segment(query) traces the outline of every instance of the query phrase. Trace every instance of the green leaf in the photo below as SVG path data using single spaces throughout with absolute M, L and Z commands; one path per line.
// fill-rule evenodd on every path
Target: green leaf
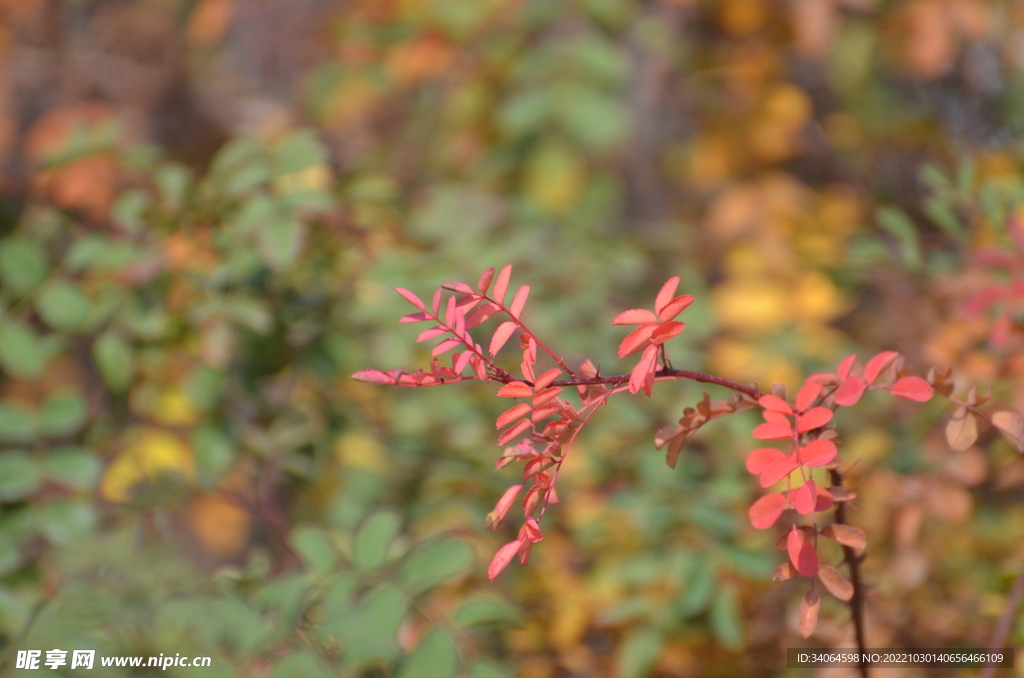
M 474 663 L 469 672 L 470 678 L 507 678 L 507 674 L 495 663 L 485 660 L 479 660 Z
M 29 452 L 18 450 L 0 452 L 0 501 L 17 501 L 22 499 L 33 492 L 39 485 L 41 476 Z
M 134 375 L 134 364 L 132 350 L 124 339 L 116 332 L 108 331 L 98 337 L 93 344 L 93 356 L 100 373 L 109 388 L 115 392 L 122 392 L 129 386 Z
M 616 661 L 618 675 L 624 678 L 640 678 L 649 674 L 664 646 L 664 639 L 659 631 L 649 628 L 638 628 L 632 630 L 626 637 L 620 646 Z
M 256 234 L 257 248 L 261 259 L 268 268 L 275 271 L 279 271 L 288 267 L 299 255 L 305 243 L 306 231 L 305 225 L 287 215 L 277 214 L 261 224 Z
M 442 581 L 456 576 L 466 569 L 473 560 L 471 551 L 463 542 L 451 539 L 442 539 L 428 544 L 410 553 L 403 561 L 399 569 L 399 580 L 404 587 L 412 592 L 417 593 L 433 587 Z
M 357 532 L 353 542 L 352 553 L 354 564 L 357 569 L 365 571 L 379 567 L 384 563 L 389 547 L 398 533 L 401 521 L 397 514 L 389 511 L 380 511 L 367 517 Z
M 95 526 L 96 516 L 92 506 L 86 503 L 59 501 L 54 501 L 35 508 L 35 516 L 39 531 L 50 541 L 57 544 L 66 544 L 89 534 Z
M 522 614 L 506 602 L 498 599 L 482 599 L 468 601 L 457 610 L 453 618 L 455 625 L 461 629 L 473 626 L 491 625 L 506 627 L 515 627 L 521 625 L 523 620 Z
M 271 672 L 272 678 L 330 678 L 333 674 L 324 667 L 315 655 L 308 651 L 300 650 L 290 654 L 275 664 Z
M 8 319 L 3 319 L 0 323 L 0 364 L 9 375 L 18 378 L 32 378 L 40 375 L 44 369 L 48 358 L 44 346 L 38 337 L 22 323 Z
M 20 555 L 15 547 L 6 538 L 0 541 L 0 576 L 4 575 L 17 568 L 21 561 Z
M 62 437 L 79 430 L 86 421 L 87 413 L 87 407 L 84 397 L 76 388 L 62 390 L 51 395 L 44 403 L 40 417 L 40 431 L 45 435 L 55 437 Z
M 357 614 L 346 619 L 341 636 L 346 645 L 346 658 L 354 664 L 361 664 L 371 659 L 388 659 L 396 655 L 399 649 L 395 638 L 407 611 L 407 604 L 402 593 L 391 584 L 383 584 L 366 593 Z
M 111 215 L 114 221 L 124 229 L 133 234 L 138 234 L 146 227 L 145 212 L 151 204 L 150 196 L 144 191 L 136 189 L 124 192 L 116 200 L 111 208 Z
M 20 404 L 12 402 L 0 403 L 0 442 L 17 443 L 31 442 L 35 437 L 35 414 Z
M 419 644 L 416 649 L 409 657 L 398 672 L 398 678 L 454 678 L 458 669 L 458 655 L 456 647 L 449 636 L 440 629 L 433 629 Z
M 716 577 L 716 571 L 712 560 L 705 556 L 699 556 L 689 571 L 684 582 L 685 592 L 679 602 L 679 611 L 685 617 L 693 616 L 706 608 L 715 589 Z
M 62 484 L 81 490 L 87 490 L 95 487 L 101 472 L 101 465 L 95 455 L 85 448 L 71 447 L 61 447 L 50 450 L 46 455 L 44 462 L 45 473 L 48 477 Z
M 41 282 L 47 273 L 47 265 L 44 252 L 36 243 L 17 237 L 12 237 L 4 240 L 0 245 L 0 280 L 14 291 L 18 293 L 25 293 Z
M 85 295 L 77 284 L 68 280 L 52 280 L 44 285 L 40 290 L 36 300 L 36 307 L 42 319 L 52 328 L 60 331 L 71 332 L 79 331 L 86 326 L 90 313 L 89 302 Z
M 900 250 L 904 263 L 908 268 L 915 269 L 921 265 L 921 254 L 917 231 L 914 224 L 901 208 L 889 205 L 879 208 L 876 214 L 876 218 L 880 226 L 896 238 L 900 245 Z
M 313 165 L 322 164 L 328 161 L 326 148 L 318 140 L 314 131 L 310 130 L 300 130 L 289 135 L 282 139 L 272 153 L 272 172 L 275 176 L 297 171 Z
M 227 434 L 215 425 L 210 424 L 196 428 L 191 439 L 191 443 L 198 469 L 210 483 L 216 483 L 228 468 L 235 457 L 234 447 L 230 438 Z
M 336 554 L 333 544 L 322 530 L 310 527 L 302 527 L 293 530 L 291 537 L 292 545 L 301 557 L 308 568 L 314 572 L 325 573 L 332 570 L 336 561 Z
M 710 611 L 709 619 L 712 632 L 718 641 L 725 647 L 735 650 L 743 645 L 743 633 L 741 623 L 741 614 L 734 590 L 730 587 L 722 587 L 713 604 Z
M 253 602 L 261 609 L 274 609 L 278 614 L 277 622 L 281 630 L 291 629 L 297 621 L 302 611 L 306 596 L 312 585 L 303 575 L 296 573 L 277 577 L 260 589 L 253 597 Z

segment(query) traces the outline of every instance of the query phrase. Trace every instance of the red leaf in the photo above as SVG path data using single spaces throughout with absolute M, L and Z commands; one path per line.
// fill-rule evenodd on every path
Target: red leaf
M 656 297 L 655 304 L 655 311 L 660 314 L 664 307 L 668 305 L 673 298 L 680 281 L 680 276 L 674 276 L 666 281 L 660 290 Z
M 528 564 L 530 555 L 532 548 L 532 542 L 528 541 L 522 541 L 518 553 L 519 562 L 524 566 Z
M 399 320 L 400 323 L 412 323 L 421 322 L 430 319 L 430 317 L 427 313 L 423 312 L 419 312 L 402 316 Z
M 774 462 L 785 457 L 785 453 L 780 449 L 767 447 L 756 449 L 749 453 L 746 459 L 746 468 L 751 474 L 759 475 L 770 465 Z
M 832 419 L 833 415 L 832 410 L 826 407 L 820 406 L 811 409 L 804 414 L 798 415 L 797 420 L 797 431 L 801 433 L 818 428 L 826 424 Z
M 450 289 L 456 292 L 469 295 L 473 295 L 474 293 L 472 288 L 468 285 L 464 283 L 455 281 L 446 281 L 442 286 Z
M 670 321 L 689 306 L 693 302 L 694 298 L 690 295 L 681 295 L 673 299 L 658 311 L 658 319 L 662 322 Z
M 811 406 L 821 393 L 823 388 L 821 382 L 808 379 L 798 392 L 795 398 L 795 403 L 797 411 L 804 412 Z
M 488 349 L 493 357 L 504 345 L 513 334 L 517 327 L 516 323 L 512 321 L 505 321 L 496 330 L 493 335 Z
M 558 368 L 552 368 L 541 375 L 535 380 L 534 385 L 535 390 L 539 392 L 545 389 L 561 374 L 562 370 Z
M 865 391 L 867 384 L 859 377 L 853 376 L 846 379 L 838 388 L 835 395 L 835 404 L 842 406 L 851 406 L 857 404 Z
M 798 453 L 800 462 L 804 465 L 812 467 L 818 467 L 825 466 L 834 459 L 837 454 L 837 446 L 833 441 L 820 439 L 810 442 L 801 448 Z
M 629 389 L 632 394 L 636 394 L 642 387 L 649 397 L 650 389 L 647 380 L 648 374 L 654 371 L 658 351 L 657 347 L 652 345 L 646 348 L 640 360 L 631 373 L 629 385 Z
M 762 395 L 758 401 L 761 406 L 762 407 L 768 410 L 780 412 L 787 414 L 793 414 L 793 410 L 789 404 L 786 401 L 779 397 L 774 395 Z
M 817 487 L 817 497 L 815 507 L 815 512 L 821 512 L 829 510 L 833 506 L 834 502 L 832 493 L 827 488 Z
M 515 500 L 523 485 L 516 485 L 507 489 L 496 505 L 494 510 L 486 516 L 485 523 L 485 529 L 494 532 L 504 518 Z
M 685 323 L 677 321 L 670 321 L 663 324 L 652 333 L 651 339 L 658 345 L 662 344 L 669 339 L 681 333 L 685 327 Z
M 852 597 L 854 592 L 854 588 L 851 582 L 834 567 L 827 565 L 822 565 L 818 575 L 819 578 L 828 590 L 831 593 L 838 599 L 844 601 L 849 601 Z
M 461 375 L 472 358 L 474 354 L 468 350 L 460 353 L 453 366 L 453 370 L 457 375 Z
M 522 285 L 516 293 L 510 305 L 509 309 L 512 316 L 518 319 L 526 303 L 530 290 L 530 285 Z
M 470 315 L 466 319 L 466 329 L 472 329 L 484 322 L 501 310 L 499 306 L 491 302 L 488 302 L 478 308 Z
M 838 368 L 837 373 L 840 379 L 844 380 L 848 379 L 855 363 L 856 359 L 856 354 L 851 354 L 842 360 Z
M 531 416 L 531 420 L 535 423 L 540 422 L 557 413 L 561 412 L 562 408 L 559 404 L 552 404 L 535 410 Z
M 444 340 L 432 349 L 432 356 L 437 356 L 463 343 L 458 339 L 454 337 L 449 338 Z
M 447 332 L 446 328 L 439 326 L 435 326 L 435 327 L 422 331 L 419 335 L 416 340 L 417 343 L 435 338 Z
M 534 408 L 539 408 L 557 397 L 561 393 L 562 389 L 561 387 L 551 387 L 537 393 L 533 399 L 533 404 Z
M 880 374 L 891 365 L 899 355 L 896 351 L 885 351 L 876 355 L 867 363 L 864 373 L 864 379 L 869 384 L 875 381 Z
M 504 445 L 516 438 L 532 427 L 532 422 L 527 419 L 523 419 L 500 435 L 498 439 L 498 445 Z
M 748 514 L 752 526 L 758 529 L 766 529 L 772 526 L 777 520 L 788 506 L 788 502 L 785 496 L 779 493 L 772 493 L 759 498 L 751 507 Z
M 500 397 L 510 398 L 527 397 L 533 396 L 533 389 L 526 383 L 518 381 L 513 381 L 501 387 L 496 395 Z
M 397 380 L 392 376 L 379 370 L 371 369 L 356 372 L 352 376 L 353 379 L 367 383 L 387 385 L 396 384 Z
M 612 321 L 612 325 L 638 325 L 644 323 L 652 323 L 657 321 L 657 318 L 652 311 L 645 309 L 632 309 L 619 313 Z
M 799 465 L 795 455 L 789 455 L 777 460 L 768 466 L 762 473 L 759 480 L 762 487 L 766 488 L 771 486 L 794 471 Z
M 899 379 L 894 383 L 890 390 L 892 395 L 920 402 L 926 402 L 930 400 L 933 394 L 933 389 L 925 380 L 920 377 L 914 376 L 907 376 Z
M 495 429 L 501 429 L 530 412 L 532 408 L 529 403 L 520 403 L 507 410 L 500 415 L 496 421 Z
M 524 467 L 523 474 L 523 479 L 526 480 L 539 473 L 553 466 L 555 462 L 551 457 L 542 456 L 528 462 Z
M 820 605 L 820 595 L 813 591 L 808 591 L 801 601 L 799 611 L 799 626 L 801 634 L 805 639 L 810 637 L 813 633 L 816 627 Z
M 787 550 L 791 561 L 801 575 L 808 577 L 812 577 L 816 575 L 819 569 L 819 559 L 812 543 L 805 532 L 797 529 L 794 525 L 789 534 L 787 540 Z
M 492 298 L 500 304 L 504 305 L 504 298 L 506 294 L 509 283 L 512 268 L 512 264 L 507 264 L 502 268 L 497 277 L 494 288 Z
M 432 300 L 432 311 L 435 316 L 439 313 L 440 305 L 442 297 L 442 288 L 438 288 L 434 293 Z
M 788 418 L 780 421 L 769 421 L 754 428 L 753 435 L 754 438 L 760 440 L 771 440 L 789 438 L 792 434 L 792 429 Z
M 490 580 L 495 579 L 517 554 L 520 548 L 521 542 L 517 540 L 508 543 L 499 549 L 493 558 L 488 568 L 488 576 Z
M 618 352 L 619 357 L 623 358 L 641 349 L 647 343 L 654 331 L 659 326 L 655 323 L 646 323 L 626 336 L 620 344 Z
M 491 267 L 482 273 L 478 283 L 478 290 L 480 294 L 486 295 L 495 273 L 495 268 Z
M 837 542 L 843 545 L 856 549 L 866 549 L 867 541 L 866 533 L 862 529 L 852 526 L 844 524 L 831 524 L 821 530 L 821 536 Z
M 807 515 L 815 511 L 817 500 L 817 490 L 816 485 L 813 480 L 808 480 L 804 485 L 793 491 L 791 500 L 798 513 L 802 515 Z
M 416 295 L 407 289 L 399 287 L 394 287 L 395 291 L 397 292 L 410 303 L 422 311 L 426 309 L 423 301 Z

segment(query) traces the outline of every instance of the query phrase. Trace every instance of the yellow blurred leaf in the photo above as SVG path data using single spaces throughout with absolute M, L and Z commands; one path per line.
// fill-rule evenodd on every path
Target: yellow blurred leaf
M 191 451 L 176 435 L 164 430 L 150 427 L 130 429 L 126 435 L 127 445 L 107 467 L 100 485 L 101 496 L 111 501 L 120 502 L 128 501 L 132 487 L 144 480 L 156 481 L 163 473 L 177 473 L 189 481 L 195 478 L 195 462 Z
M 205 494 L 197 497 L 192 501 L 189 517 L 192 529 L 196 537 L 205 550 L 220 558 L 230 558 L 238 554 L 248 541 L 251 525 L 251 518 L 248 512 L 231 499 L 219 494 Z

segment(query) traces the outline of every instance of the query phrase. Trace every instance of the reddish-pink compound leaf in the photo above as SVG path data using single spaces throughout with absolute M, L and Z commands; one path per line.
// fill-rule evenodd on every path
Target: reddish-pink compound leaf
M 770 487 L 793 472 L 799 465 L 795 455 L 788 455 L 772 463 L 761 473 L 759 481 L 761 486 L 764 488 Z
M 819 559 L 813 544 L 804 531 L 797 529 L 794 525 L 787 538 L 787 550 L 791 561 L 800 574 L 807 577 L 814 577 L 819 572 Z
M 916 376 L 906 376 L 897 380 L 892 386 L 890 390 L 892 395 L 920 402 L 926 402 L 930 400 L 933 394 L 933 390 L 926 380 Z
M 762 407 L 768 410 L 780 412 L 788 415 L 793 414 L 793 409 L 786 401 L 779 397 L 774 395 L 762 395 L 758 401 L 761 406 Z
M 510 305 L 509 309 L 512 316 L 517 319 L 519 318 L 527 300 L 530 290 L 530 285 L 522 285 L 516 293 Z
M 658 325 L 655 323 L 646 323 L 626 336 L 620 344 L 618 351 L 618 357 L 623 358 L 639 350 L 647 344 Z
M 662 344 L 669 339 L 681 333 L 685 327 L 685 323 L 677 321 L 670 321 L 664 323 L 653 332 L 651 338 L 654 343 L 658 345 Z
M 834 502 L 833 496 L 830 490 L 822 487 L 817 487 L 817 498 L 815 506 L 815 512 L 821 512 L 829 510 L 833 506 Z
M 532 542 L 528 541 L 522 541 L 518 553 L 519 562 L 524 566 L 528 565 L 530 556 L 532 549 Z
M 658 311 L 658 319 L 662 322 L 666 322 L 673 319 L 693 302 L 694 298 L 690 295 L 681 295 L 671 300 L 662 308 Z
M 518 327 L 514 321 L 505 321 L 495 331 L 491 339 L 489 347 L 489 352 L 493 357 L 500 350 L 512 335 Z
M 833 415 L 832 410 L 826 407 L 820 406 L 811 409 L 804 414 L 798 415 L 797 420 L 797 431 L 801 433 L 815 429 L 825 425 L 832 419 Z
M 747 470 L 752 474 L 759 475 L 770 465 L 774 462 L 784 458 L 786 455 L 781 449 L 765 447 L 756 449 L 749 453 L 746 459 L 745 465 Z
M 820 595 L 813 591 L 808 591 L 802 599 L 800 604 L 798 617 L 800 632 L 805 639 L 810 637 L 813 633 L 817 624 L 820 605 Z
M 549 468 L 554 465 L 555 461 L 550 457 L 542 456 L 528 462 L 524 467 L 523 474 L 523 479 L 526 480 Z
M 562 387 L 551 387 L 537 393 L 533 399 L 533 405 L 535 409 L 541 407 L 552 400 L 558 397 L 562 390 Z
M 562 411 L 562 407 L 558 403 L 535 409 L 530 419 L 535 423 L 538 423 L 553 415 L 560 413 Z
M 496 421 L 496 429 L 501 429 L 529 413 L 532 409 L 529 403 L 520 403 L 507 410 L 500 415 Z
M 416 295 L 407 289 L 399 287 L 394 287 L 395 291 L 397 292 L 410 303 L 422 311 L 426 309 L 423 301 Z
M 539 393 L 545 389 L 561 374 L 562 370 L 558 368 L 552 368 L 541 375 L 535 380 L 534 385 L 535 390 Z
M 680 276 L 674 276 L 666 281 L 660 290 L 656 297 L 655 304 L 655 311 L 660 314 L 663 309 L 673 298 L 678 287 L 680 280 Z
M 482 273 L 478 283 L 478 290 L 480 294 L 486 295 L 495 273 L 495 268 L 491 267 Z
M 535 543 L 543 540 L 542 532 L 536 519 L 531 516 L 527 516 L 524 524 L 520 529 L 518 536 L 520 540 Z
M 632 394 L 635 394 L 642 388 L 649 397 L 650 391 L 647 382 L 648 373 L 654 370 L 658 348 L 652 345 L 646 348 L 640 360 L 631 373 L 629 385 L 629 389 Z
M 473 357 L 473 353 L 468 350 L 458 354 L 458 357 L 455 361 L 453 367 L 454 372 L 458 375 L 461 375 Z
M 446 281 L 443 286 L 462 294 L 473 295 L 474 293 L 471 287 L 465 283 L 453 281 Z
M 748 516 L 753 527 L 757 529 L 766 529 L 772 526 L 789 506 L 787 498 L 782 493 L 773 493 L 764 496 L 755 501 L 749 510 Z
M 856 404 L 861 398 L 866 389 L 867 384 L 859 377 L 855 376 L 851 376 L 841 383 L 836 391 L 835 396 L 835 404 L 842 406 L 851 406 Z
M 846 380 L 849 378 L 856 360 L 856 354 L 851 354 L 842 360 L 838 367 L 837 374 L 841 380 Z
M 515 557 L 519 550 L 521 545 L 521 541 L 517 540 L 508 543 L 499 549 L 493 558 L 488 568 L 488 576 L 490 580 L 495 579 L 500 573 L 511 561 Z
M 504 300 L 510 280 L 512 265 L 508 264 L 502 268 L 497 277 L 494 288 L 492 298 L 500 304 L 504 305 Z
M 439 287 L 434 293 L 432 300 L 432 311 L 435 316 L 439 313 L 440 305 L 442 298 L 442 294 L 443 290 Z
M 419 335 L 416 340 L 417 343 L 433 339 L 447 332 L 446 328 L 439 326 L 435 326 L 435 327 L 422 331 Z
M 820 439 L 809 442 L 799 450 L 799 459 L 801 464 L 813 467 L 821 467 L 826 465 L 832 461 L 837 454 L 837 446 L 833 441 Z
M 881 373 L 891 366 L 899 355 L 896 351 L 884 351 L 873 357 L 866 365 L 864 373 L 864 379 L 869 384 L 873 383 Z
M 754 439 L 763 440 L 772 440 L 788 438 L 792 436 L 792 428 L 788 419 L 783 418 L 783 420 L 769 421 L 754 428 L 753 435 Z
M 426 313 L 422 312 L 402 316 L 399 320 L 400 323 L 412 323 L 421 322 L 432 318 Z
M 523 507 L 524 515 L 530 518 L 540 505 L 543 498 L 540 485 L 535 484 L 527 493 L 523 501 Z M 520 539 L 523 535 L 522 531 L 520 533 Z
M 432 356 L 437 356 L 460 345 L 462 342 L 458 339 L 454 337 L 449 338 L 444 340 L 432 349 Z
M 397 379 L 393 376 L 379 370 L 369 369 L 356 372 L 352 376 L 353 379 L 363 382 L 368 383 L 386 385 L 392 385 L 397 383 Z
M 817 487 L 813 480 L 808 480 L 804 485 L 792 491 L 792 503 L 799 514 L 804 515 L 809 515 L 815 511 L 817 500 Z
M 805 412 L 819 396 L 823 389 L 821 382 L 811 379 L 807 379 L 795 397 L 795 403 L 797 411 L 801 412 Z
M 827 565 L 822 565 L 818 575 L 819 578 L 830 593 L 840 600 L 845 601 L 849 601 L 852 597 L 854 592 L 854 588 L 851 582 L 834 567 Z
M 513 381 L 501 387 L 496 394 L 499 397 L 511 398 L 528 397 L 533 396 L 533 390 L 531 386 L 523 382 L 517 381 Z
M 489 531 L 494 532 L 503 520 L 523 486 L 520 484 L 508 488 L 496 504 L 495 509 L 485 517 L 485 528 Z
M 645 309 L 631 309 L 620 313 L 612 320 L 612 325 L 637 325 L 645 323 L 657 323 L 657 318 L 652 311 Z
M 532 421 L 525 419 L 518 422 L 517 424 L 501 434 L 498 439 L 498 445 L 504 445 L 513 440 L 528 430 L 532 428 Z
M 466 329 L 472 329 L 479 325 L 500 311 L 500 306 L 491 302 L 487 302 L 472 312 L 466 319 Z
M 866 533 L 862 529 L 852 526 L 844 524 L 830 524 L 821 530 L 821 536 L 849 547 L 857 549 L 864 549 L 867 544 L 867 540 Z

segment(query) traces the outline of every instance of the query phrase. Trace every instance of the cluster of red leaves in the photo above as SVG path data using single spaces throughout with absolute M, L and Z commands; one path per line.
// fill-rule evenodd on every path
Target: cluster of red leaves
M 834 503 L 852 499 L 855 495 L 845 488 L 820 486 L 813 477 L 813 469 L 835 470 L 839 468 L 836 430 L 829 426 L 838 407 L 857 404 L 866 390 L 886 390 L 896 396 L 920 402 L 927 402 L 934 395 L 931 385 L 921 377 L 903 375 L 902 356 L 892 351 L 877 354 L 865 366 L 862 374 L 855 374 L 857 356 L 851 355 L 842 361 L 836 373 L 821 373 L 809 376 L 790 404 L 781 388 L 758 399 L 765 422 L 754 428 L 753 437 L 759 440 L 786 440 L 789 450 L 767 447 L 755 449 L 746 458 L 746 469 L 758 476 L 762 488 L 770 488 L 785 479 L 786 489 L 761 496 L 749 510 L 750 522 L 757 529 L 769 529 L 788 510 L 805 517 L 830 509 Z M 798 576 L 818 579 L 837 598 L 848 602 L 854 593 L 852 583 L 834 567 L 821 563 L 817 547 L 818 536 L 861 550 L 866 544 L 866 534 L 857 528 L 842 524 L 831 524 L 819 529 L 816 521 L 810 525 L 797 525 L 795 515 L 790 528 L 781 541 L 790 559 L 777 570 L 774 579 L 780 582 Z M 801 630 L 806 638 L 815 628 L 820 597 L 812 588 L 801 603 Z M 876 383 L 884 374 L 890 377 L 885 383 Z
M 618 350 L 619 357 L 623 358 L 642 349 L 643 353 L 640 360 L 631 373 L 629 383 L 630 393 L 635 394 L 642 388 L 646 395 L 651 396 L 657 365 L 657 357 L 661 346 L 669 339 L 681 333 L 685 327 L 685 323 L 673 320 L 694 301 L 691 295 L 674 296 L 681 278 L 676 276 L 666 281 L 656 297 L 654 313 L 647 309 L 631 309 L 618 314 L 612 321 L 612 325 L 640 325 L 640 327 L 629 334 L 621 343 Z
M 974 253 L 973 263 L 990 273 L 984 285 L 968 297 L 962 308 L 969 318 L 990 314 L 995 314 L 990 336 L 992 344 L 997 349 L 1008 349 L 1015 321 L 1024 311 L 1024 227 L 1016 216 L 1008 218 L 1007 229 L 1012 238 L 1013 252 L 994 247 L 981 248 Z

